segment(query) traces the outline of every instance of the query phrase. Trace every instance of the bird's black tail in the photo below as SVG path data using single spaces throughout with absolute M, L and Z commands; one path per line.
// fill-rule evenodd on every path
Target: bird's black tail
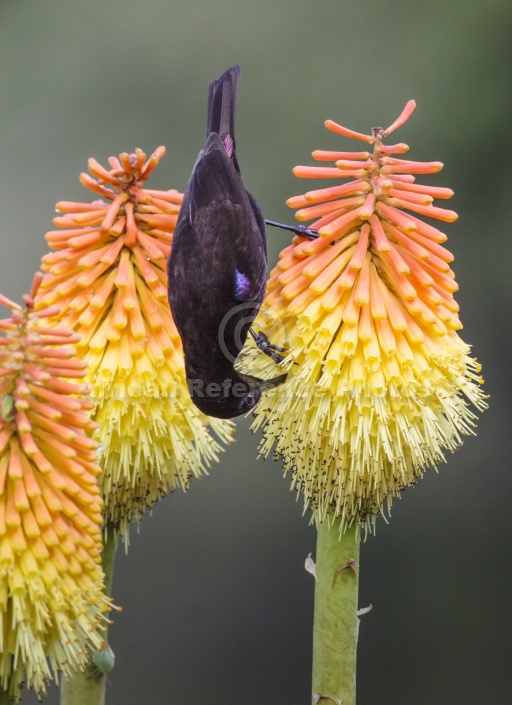
M 234 131 L 235 115 L 240 76 L 240 67 L 238 64 L 229 68 L 218 78 L 211 83 L 209 87 L 207 125 L 207 136 L 211 133 L 217 133 L 225 143 L 229 155 L 231 156 L 229 146 L 225 141 L 228 136 L 232 143 L 232 152 L 234 157 L 235 151 L 235 140 Z

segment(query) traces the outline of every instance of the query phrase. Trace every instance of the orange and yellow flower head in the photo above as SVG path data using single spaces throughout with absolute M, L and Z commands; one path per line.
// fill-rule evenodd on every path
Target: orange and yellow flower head
M 85 372 L 85 362 L 76 358 L 77 335 L 65 327 L 49 328 L 41 326 L 41 317 L 58 314 L 56 310 L 34 311 L 34 297 L 42 275 L 36 275 L 30 295 L 25 297 L 26 309 L 0 295 L 0 303 L 12 309 L 12 316 L 0 321 L 0 397 L 2 408 L 0 419 L 0 686 L 17 700 L 21 683 L 34 688 L 39 695 L 44 694 L 46 682 L 60 671 L 67 677 L 86 665 L 91 650 L 101 648 L 106 617 L 111 602 L 103 595 L 103 573 L 100 560 L 101 545 L 102 501 L 98 485 L 100 467 L 96 464 L 97 442 L 89 437 L 94 425 L 88 413 L 93 404 L 84 398 L 89 389 L 80 382 Z
M 320 233 L 314 241 L 299 237 L 281 252 L 279 262 L 271 273 L 260 317 L 256 322 L 274 344 L 288 346 L 283 366 L 289 374 L 286 383 L 269 394 L 257 409 L 255 427 L 263 427 L 262 454 L 275 450 L 292 476 L 292 485 L 303 492 L 305 505 L 312 507 L 314 520 L 321 523 L 329 512 L 342 518 L 342 528 L 356 521 L 372 526 L 375 516 L 390 506 L 394 496 L 444 459 L 445 450 L 455 450 L 465 434 L 472 433 L 475 417 L 467 402 L 482 410 L 486 406 L 481 388 L 480 368 L 457 333 L 461 326 L 454 294 L 458 288 L 451 266 L 453 256 L 443 245 L 447 235 L 418 216 L 450 222 L 458 218 L 455 212 L 433 205 L 433 199 L 449 199 L 454 193 L 448 188 L 415 183 L 417 176 L 440 172 L 441 162 L 418 162 L 399 157 L 410 149 L 404 144 L 385 145 L 382 141 L 408 118 L 416 105 L 410 100 L 400 117 L 388 129 L 375 128 L 370 135 L 360 134 L 331 121 L 325 123 L 329 131 L 364 142 L 363 152 L 314 151 L 313 157 L 333 166 L 298 166 L 293 170 L 296 177 L 334 180 L 335 185 L 313 190 L 287 200 L 298 218 Z M 275 369 L 250 347 L 242 360 L 254 374 L 275 375 Z
M 164 495 L 178 487 L 187 488 L 191 477 L 199 477 L 218 456 L 222 446 L 212 437 L 212 430 L 223 443 L 230 439 L 232 423 L 206 418 L 192 404 L 187 390 L 181 344 L 168 304 L 166 263 L 183 194 L 174 190 L 162 191 L 143 188 L 145 181 L 166 150 L 161 146 L 148 160 L 142 150 L 110 158 L 110 169 L 105 169 L 93 159 L 89 160 L 89 174 L 81 174 L 81 183 L 101 198 L 90 203 L 59 202 L 56 209 L 63 214 L 54 220 L 59 229 L 46 234 L 46 238 L 54 251 L 43 258 L 42 269 L 46 272 L 38 299 L 43 307 L 58 304 L 63 317 L 57 322 L 79 333 L 78 355 L 88 363 L 88 377 L 95 405 L 93 417 L 99 428 L 97 436 L 101 445 L 98 463 L 102 466 L 101 487 L 105 502 L 105 519 L 127 539 L 129 522 L 140 520 L 144 511 Z

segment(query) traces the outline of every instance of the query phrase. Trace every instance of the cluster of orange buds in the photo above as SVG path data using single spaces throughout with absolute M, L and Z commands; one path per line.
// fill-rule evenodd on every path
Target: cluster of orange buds
M 92 385 L 95 408 L 93 416 L 99 428 L 97 436 L 101 446 L 98 463 L 102 466 L 101 487 L 105 502 L 105 520 L 127 539 L 130 522 L 140 520 L 145 509 L 176 487 L 186 489 L 192 476 L 199 477 L 217 459 L 221 446 L 211 435 L 212 429 L 223 443 L 229 441 L 232 423 L 206 418 L 190 401 L 186 383 L 181 342 L 168 305 L 166 260 L 183 195 L 175 190 L 162 191 L 143 188 L 145 181 L 166 151 L 160 146 L 148 160 L 140 149 L 109 158 L 110 169 L 106 169 L 93 159 L 89 160 L 89 174 L 81 174 L 80 183 L 102 198 L 91 203 L 59 202 L 56 207 L 62 215 L 53 220 L 60 230 L 48 232 L 46 238 L 53 252 L 43 257 L 42 268 L 46 273 L 37 299 L 41 306 L 58 305 L 62 313 L 56 324 L 66 326 L 79 333 L 78 356 L 88 363 L 88 382 Z
M 0 304 L 12 309 L 12 316 L 0 321 L 0 397 L 2 409 L 0 420 L 0 686 L 16 699 L 22 682 L 42 694 L 51 675 L 50 664 L 56 676 L 60 670 L 68 677 L 87 664 L 90 651 L 101 647 L 110 601 L 103 593 L 103 575 L 100 559 L 101 547 L 102 501 L 98 485 L 99 467 L 96 463 L 98 443 L 89 436 L 95 427 L 88 412 L 94 406 L 86 397 L 90 388 L 80 382 L 85 373 L 86 362 L 76 359 L 77 335 L 65 327 L 48 328 L 41 325 L 41 318 L 59 314 L 55 309 L 34 311 L 34 298 L 43 275 L 36 275 L 30 294 L 24 297 L 25 309 L 1 295 Z
M 304 492 L 305 504 L 312 506 L 314 519 L 320 523 L 330 511 L 342 518 L 342 527 L 375 516 L 406 486 L 414 484 L 425 468 L 434 466 L 444 458 L 443 450 L 458 447 L 462 434 L 471 433 L 475 418 L 464 397 L 480 409 L 486 408 L 477 364 L 456 332 L 461 326 L 454 294 L 458 287 L 450 265 L 454 256 L 442 245 L 447 235 L 417 215 L 450 222 L 458 217 L 454 211 L 432 205 L 434 198 L 447 199 L 453 195 L 452 189 L 416 183 L 416 175 L 439 173 L 442 162 L 418 162 L 394 156 L 409 151 L 406 144 L 383 145 L 383 140 L 404 123 L 414 110 L 415 102 L 410 100 L 399 118 L 388 129 L 373 128 L 371 136 L 352 131 L 330 120 L 324 124 L 330 131 L 372 145 L 373 152 L 314 151 L 314 159 L 334 162 L 333 166 L 297 166 L 293 171 L 299 178 L 352 179 L 348 182 L 310 191 L 286 201 L 300 221 L 313 221 L 308 227 L 318 230 L 319 237 L 311 242 L 299 236 L 283 252 L 269 279 L 260 325 L 273 343 L 289 346 L 283 366 L 288 369 L 288 379 L 257 410 L 255 427 L 264 426 L 263 454 L 274 448 L 293 478 L 293 485 Z M 251 351 L 245 360 L 261 374 L 271 374 L 270 366 Z

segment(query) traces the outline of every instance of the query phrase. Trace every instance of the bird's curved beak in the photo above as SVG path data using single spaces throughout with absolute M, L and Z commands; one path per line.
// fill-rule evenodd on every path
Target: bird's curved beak
M 262 379 L 258 377 L 252 375 L 246 374 L 239 374 L 246 383 L 259 387 L 263 391 L 266 389 L 271 389 L 276 387 L 284 383 L 287 378 L 287 374 L 283 374 L 278 376 L 271 379 Z
M 279 386 L 285 382 L 287 378 L 287 374 L 283 374 L 268 380 L 261 380 L 261 386 L 262 390 Z

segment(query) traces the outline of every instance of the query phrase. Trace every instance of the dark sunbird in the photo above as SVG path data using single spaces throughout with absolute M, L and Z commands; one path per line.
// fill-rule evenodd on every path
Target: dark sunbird
M 267 276 L 267 246 L 265 220 L 260 207 L 244 187 L 236 155 L 234 128 L 236 104 L 241 68 L 235 64 L 209 85 L 207 139 L 196 160 L 185 194 L 174 234 L 169 263 L 169 300 L 175 322 L 183 343 L 186 373 L 190 394 L 197 407 L 207 415 L 222 418 L 232 418 L 251 410 L 260 398 L 263 387 L 275 387 L 286 379 L 285 373 L 267 381 L 237 372 L 233 365 L 250 331 L 260 348 L 278 362 L 281 349 L 271 345 L 263 334 L 257 334 L 250 328 L 264 298 Z

